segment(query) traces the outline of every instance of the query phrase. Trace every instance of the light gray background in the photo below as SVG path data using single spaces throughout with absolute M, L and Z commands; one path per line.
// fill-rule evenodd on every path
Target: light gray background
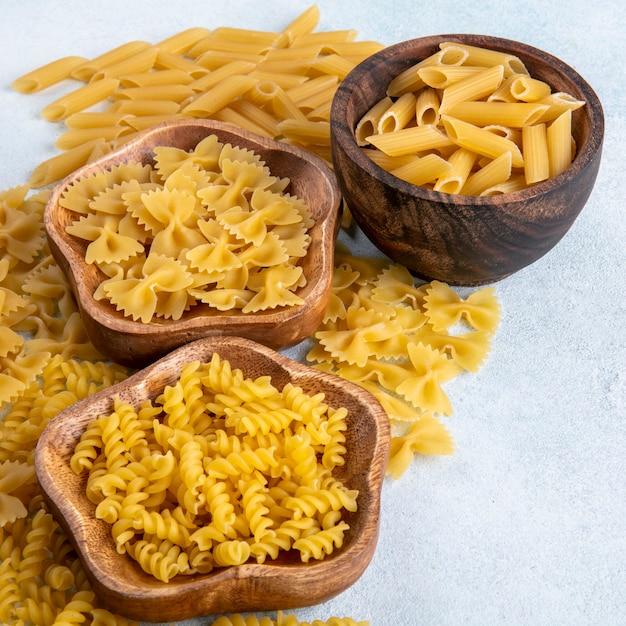
M 353 587 L 323 605 L 297 611 L 300 620 L 328 619 L 332 614 L 370 620 L 373 625 L 617 625 L 626 624 L 626 445 L 626 304 L 626 228 L 624 219 L 626 111 L 624 63 L 626 20 L 618 0 L 556 2 L 509 0 L 416 2 L 412 1 L 320 0 L 321 20 L 318 30 L 358 29 L 360 39 L 390 44 L 414 37 L 458 32 L 491 34 L 523 41 L 552 53 L 577 69 L 597 91 L 606 112 L 606 135 L 601 170 L 591 198 L 572 229 L 552 252 L 531 266 L 495 285 L 504 313 L 489 360 L 479 373 L 462 376 L 446 386 L 456 413 L 446 421 L 458 446 L 451 457 L 419 458 L 401 480 L 384 483 L 381 532 L 377 552 L 369 568 Z M 40 118 L 39 111 L 52 100 L 52 90 L 36 96 L 19 95 L 10 89 L 12 79 L 62 55 L 94 56 L 131 39 L 159 40 L 190 26 L 231 26 L 278 31 L 311 4 L 305 0 L 258 1 L 70 0 L 1 0 L 0 5 L 0 190 L 26 183 L 34 166 L 57 152 L 52 144 L 62 129 Z M 361 236 L 352 244 L 356 254 L 373 252 Z M 211 623 L 205 618 L 186 621 L 187 626 Z M 303 350 L 294 349 L 288 353 L 300 359 Z

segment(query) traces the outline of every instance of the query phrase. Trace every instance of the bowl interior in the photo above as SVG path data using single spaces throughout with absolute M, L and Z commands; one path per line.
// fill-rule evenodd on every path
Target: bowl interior
M 130 618 L 152 621 L 179 620 L 202 614 L 291 608 L 319 603 L 343 591 L 360 577 L 372 558 L 378 537 L 380 496 L 389 446 L 389 426 L 386 414 L 369 393 L 355 385 L 295 362 L 256 342 L 237 337 L 209 337 L 182 347 L 116 386 L 99 393 L 63 411 L 43 432 L 36 451 L 36 469 L 44 494 L 63 528 L 74 543 L 94 590 L 106 607 Z M 298 385 L 308 394 L 323 392 L 329 406 L 348 408 L 345 465 L 337 469 L 336 475 L 349 489 L 359 489 L 358 510 L 343 517 L 350 527 L 346 534 L 343 546 L 322 560 L 303 563 L 293 551 L 282 553 L 277 560 L 216 569 L 207 574 L 180 575 L 165 583 L 147 574 L 129 556 L 117 554 L 108 523 L 94 517 L 95 506 L 85 496 L 85 476 L 75 474 L 68 465 L 75 446 L 89 421 L 111 410 L 114 395 L 138 408 L 143 400 L 156 397 L 164 387 L 177 381 L 183 364 L 196 360 L 208 362 L 214 352 L 250 377 L 271 376 L 272 384 L 280 390 L 288 381 Z
M 318 325 L 330 295 L 334 241 L 337 234 L 340 197 L 335 178 L 330 169 L 320 158 L 302 149 L 278 142 L 220 122 L 194 119 L 169 122 L 151 128 L 123 147 L 76 171 L 55 187 L 46 206 L 44 222 L 53 255 L 68 276 L 83 315 L 88 334 L 98 349 L 116 361 L 135 366 L 142 366 L 184 343 L 211 334 L 236 334 L 256 340 L 276 349 L 293 345 L 311 333 Z M 85 253 L 88 242 L 67 234 L 66 229 L 78 216 L 59 205 L 64 190 L 75 180 L 125 162 L 154 163 L 154 147 L 169 146 L 191 151 L 204 137 L 215 134 L 221 142 L 253 150 L 269 168 L 273 176 L 290 178 L 290 183 L 285 191 L 299 197 L 308 207 L 315 222 L 310 230 L 311 244 L 301 264 L 307 284 L 296 292 L 306 301 L 304 305 L 271 309 L 250 314 L 233 311 L 221 311 L 201 303 L 194 305 L 178 320 L 157 318 L 146 324 L 125 316 L 107 301 L 93 299 L 95 289 L 105 277 L 97 266 L 85 263 Z

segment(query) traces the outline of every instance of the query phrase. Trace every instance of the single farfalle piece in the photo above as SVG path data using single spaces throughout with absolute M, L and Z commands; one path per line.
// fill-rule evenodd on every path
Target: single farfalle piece
M 372 298 L 374 301 L 394 304 L 401 303 L 408 303 L 414 308 L 422 308 L 426 294 L 426 285 L 415 286 L 414 282 L 414 278 L 405 266 L 397 265 L 391 265 L 385 269 L 376 277 L 372 291 Z
M 354 284 L 359 275 L 359 273 L 346 266 L 341 267 L 335 267 L 333 272 L 331 294 L 330 300 L 323 319 L 322 323 L 334 322 L 338 319 L 345 319 L 347 312 L 346 300 L 344 297 L 345 292 Z
M 202 272 L 221 272 L 241 267 L 243 263 L 236 252 L 243 244 L 225 231 L 215 219 L 198 220 L 197 225 L 199 230 L 207 241 L 187 251 L 186 258 L 189 262 L 191 267 Z
M 124 198 L 125 194 L 142 191 L 142 182 L 149 182 L 136 179 L 124 181 L 107 188 L 94 197 L 89 203 L 89 209 L 95 213 L 102 213 L 121 216 L 127 214 L 128 208 Z
M 197 194 L 198 190 L 208 187 L 211 183 L 212 178 L 210 173 L 200 169 L 195 165 L 186 161 L 186 163 L 167 177 L 163 184 L 163 188 L 173 191 L 178 191 L 194 198 L 195 202 L 195 212 L 198 219 L 206 217 L 207 211 Z
M 349 364 L 364 366 L 372 353 L 372 345 L 383 341 L 387 341 L 403 332 L 400 324 L 393 320 L 381 315 L 375 311 L 366 309 L 362 307 L 350 307 L 346 314 L 346 322 L 347 328 L 343 330 L 318 331 L 315 336 L 328 352 L 336 359 L 342 360 Z
M 219 159 L 223 145 L 218 139 L 216 135 L 209 135 L 198 143 L 194 149 L 189 151 L 183 150 L 179 148 L 163 146 L 158 146 L 154 148 L 155 160 L 155 170 L 162 179 L 166 179 L 177 169 L 184 167 L 188 164 L 196 165 L 209 172 L 219 172 Z
M 290 257 L 285 248 L 285 243 L 272 232 L 268 232 L 259 245 L 252 244 L 242 247 L 238 253 L 238 257 L 243 265 L 250 269 L 275 266 L 289 263 Z
M 0 200 L 0 258 L 10 258 L 30 264 L 38 255 L 44 238 L 44 231 L 41 216 L 37 213 L 27 213 L 11 206 L 6 202 Z
M 123 311 L 125 315 L 146 323 L 150 322 L 155 314 L 158 306 L 158 292 L 174 293 L 181 290 L 186 290 L 193 282 L 191 275 L 183 264 L 175 259 L 153 254 L 149 254 L 143 266 L 141 278 L 129 278 L 107 281 L 104 290 L 108 298 L 117 309 Z
M 450 380 L 460 373 L 461 369 L 454 361 L 435 349 L 421 343 L 412 343 L 408 344 L 408 354 L 413 371 L 411 375 L 394 390 L 414 405 L 425 411 L 430 411 L 447 415 L 451 415 L 453 411 L 450 400 L 441 385 Z
M 25 518 L 28 512 L 24 502 L 28 502 L 30 494 L 29 491 L 36 481 L 35 475 L 34 466 L 17 461 L 7 461 L 0 463 L 0 528 L 21 518 Z
M 469 331 L 471 332 L 454 335 L 443 332 L 439 333 L 427 332 L 418 335 L 421 341 L 440 351 L 449 355 L 459 366 L 468 371 L 477 372 L 480 368 L 490 353 L 492 334 L 482 331 Z
M 250 289 L 257 292 L 253 298 L 243 307 L 242 312 L 246 313 L 270 309 L 283 306 L 295 306 L 304 304 L 304 300 L 293 291 L 298 285 L 303 276 L 302 268 L 297 266 L 279 265 L 260 270 L 248 283 Z
M 269 227 L 275 225 L 279 226 L 296 224 L 302 222 L 302 215 L 287 198 L 258 187 L 251 195 L 248 211 L 239 206 L 235 206 L 220 213 L 217 218 L 222 227 L 247 243 L 258 245 L 263 241 Z
M 474 329 L 491 333 L 495 332 L 499 324 L 501 315 L 500 305 L 495 295 L 495 289 L 491 287 L 483 288 L 471 294 L 464 300 L 447 284 L 440 281 L 432 281 L 429 286 L 425 297 L 424 308 L 431 324 L 436 332 L 446 329 L 465 318 Z

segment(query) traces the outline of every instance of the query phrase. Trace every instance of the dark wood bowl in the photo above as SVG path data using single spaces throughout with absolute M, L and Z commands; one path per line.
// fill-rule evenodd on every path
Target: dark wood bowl
M 333 172 L 320 158 L 305 150 L 259 136 L 234 126 L 210 120 L 195 119 L 167 122 L 149 129 L 121 148 L 78 170 L 67 177 L 54 188 L 45 208 L 44 221 L 51 252 L 67 276 L 74 292 L 89 338 L 102 353 L 118 363 L 135 367 L 144 366 L 179 346 L 205 336 L 236 335 L 255 340 L 275 349 L 285 348 L 296 344 L 311 334 L 321 322 L 330 297 L 332 280 L 334 245 L 338 229 L 341 198 Z M 183 314 L 180 320 L 154 319 L 147 324 L 127 317 L 106 300 L 95 300 L 93 294 L 100 282 L 106 278 L 98 268 L 85 262 L 86 242 L 67 233 L 66 228 L 77 216 L 58 203 L 65 189 L 74 181 L 124 162 L 154 163 L 154 147 L 171 146 L 186 150 L 194 148 L 200 140 L 212 134 L 223 142 L 250 149 L 259 154 L 274 176 L 289 178 L 291 182 L 286 191 L 301 198 L 307 205 L 315 221 L 310 231 L 311 245 L 301 264 L 308 284 L 296 292 L 306 304 L 245 314 L 239 311 L 219 311 L 203 304 L 197 304 Z
M 340 84 L 333 101 L 331 115 L 331 142 L 334 167 L 342 194 L 356 221 L 368 238 L 384 253 L 422 278 L 439 280 L 455 285 L 480 285 L 500 280 L 536 261 L 554 247 L 570 228 L 584 206 L 593 188 L 600 164 L 604 130 L 604 118 L 601 104 L 595 92 L 576 71 L 554 56 L 525 44 L 497 37 L 462 34 L 447 34 L 410 40 L 387 47 L 359 64 Z M 454 41 L 515 54 L 524 62 L 531 76 L 546 81 L 554 91 L 564 91 L 587 104 L 573 113 L 572 124 L 577 150 L 573 164 L 562 174 L 524 190 L 490 197 L 463 196 L 437 192 L 410 184 L 385 171 L 364 155 L 354 139 L 355 127 L 364 114 L 386 94 L 386 89 L 393 78 L 412 65 L 436 52 L 441 41 Z
M 370 563 L 378 540 L 380 496 L 388 455 L 390 431 L 387 415 L 371 394 L 354 384 L 298 363 L 260 344 L 238 337 L 209 337 L 180 348 L 119 384 L 96 394 L 63 411 L 47 426 L 38 442 L 35 465 L 44 496 L 63 529 L 74 544 L 93 589 L 104 606 L 131 619 L 154 622 L 181 620 L 208 614 L 285 609 L 318 604 L 342 592 L 358 579 Z M 290 381 L 312 396 L 322 391 L 329 406 L 348 408 L 345 465 L 335 469 L 336 475 L 349 489 L 359 489 L 357 512 L 343 514 L 350 527 L 344 538 L 344 544 L 322 560 L 304 563 L 292 552 L 283 552 L 276 560 L 217 569 L 207 574 L 179 575 L 165 583 L 144 572 L 128 555 L 117 552 L 109 524 L 94 517 L 95 507 L 87 498 L 85 492 L 86 476 L 74 474 L 69 463 L 74 449 L 88 423 L 102 414 L 111 413 L 115 394 L 138 409 L 144 399 L 155 399 L 168 384 L 174 384 L 179 378 L 183 364 L 194 361 L 209 362 L 214 351 L 249 378 L 270 375 L 273 386 L 281 389 Z

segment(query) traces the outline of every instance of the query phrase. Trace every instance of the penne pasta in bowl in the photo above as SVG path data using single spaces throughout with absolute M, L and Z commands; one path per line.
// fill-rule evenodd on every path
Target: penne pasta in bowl
M 330 117 L 332 158 L 338 183 L 348 209 L 365 234 L 381 251 L 422 278 L 441 280 L 453 285 L 480 285 L 498 281 L 535 262 L 553 248 L 569 229 L 584 206 L 594 186 L 600 163 L 604 131 L 604 117 L 601 103 L 591 86 L 571 67 L 553 55 L 523 43 L 490 36 L 463 34 L 451 34 L 419 38 L 392 45 L 364 60 L 345 77 L 334 96 Z

